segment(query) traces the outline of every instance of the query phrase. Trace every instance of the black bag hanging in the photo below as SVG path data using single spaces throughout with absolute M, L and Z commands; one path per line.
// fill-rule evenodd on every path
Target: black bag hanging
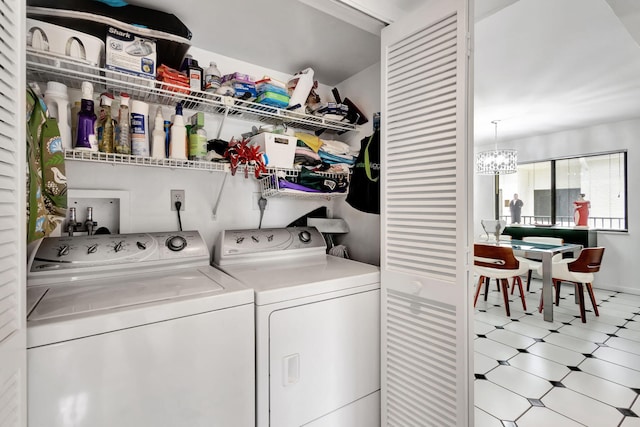
M 380 185 L 379 181 L 380 171 L 380 137 L 379 128 L 369 137 L 361 140 L 361 148 L 354 166 L 348 195 L 346 201 L 354 208 L 367 213 L 380 214 Z

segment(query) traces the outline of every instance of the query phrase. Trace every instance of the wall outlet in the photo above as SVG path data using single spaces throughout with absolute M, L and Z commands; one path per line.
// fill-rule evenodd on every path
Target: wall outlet
M 172 190 L 170 191 L 171 203 L 171 210 L 176 212 L 176 208 L 175 203 L 179 201 L 181 203 L 180 210 L 180 211 L 184 211 L 185 209 L 185 191 L 183 190 Z

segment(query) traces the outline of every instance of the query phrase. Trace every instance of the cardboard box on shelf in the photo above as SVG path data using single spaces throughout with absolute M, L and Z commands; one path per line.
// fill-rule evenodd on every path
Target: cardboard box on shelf
M 129 31 L 122 30 L 115 27 L 109 26 L 107 30 L 106 43 L 105 68 L 146 78 L 155 79 L 156 75 L 157 54 L 156 47 L 156 41 L 152 39 L 140 36 Z

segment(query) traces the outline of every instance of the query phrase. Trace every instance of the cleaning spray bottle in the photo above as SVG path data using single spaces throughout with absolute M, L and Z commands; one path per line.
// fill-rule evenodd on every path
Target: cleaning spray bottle
M 78 114 L 78 123 L 75 149 L 95 151 L 98 151 L 98 146 L 95 131 L 95 127 L 97 118 L 94 111 L 93 90 L 93 85 L 89 82 L 82 82 L 81 89 L 82 87 L 81 108 Z
M 156 113 L 155 122 L 154 128 L 152 133 L 151 150 L 151 157 L 157 159 L 165 159 L 165 140 L 164 123 L 164 119 L 162 113 L 162 107 L 158 106 Z
M 129 95 L 126 93 L 120 93 L 120 105 L 118 115 L 118 122 L 116 127 L 115 144 L 115 153 L 129 155 L 131 154 L 130 134 L 130 123 L 129 100 Z
M 189 160 L 203 161 L 207 153 L 207 134 L 204 128 L 204 113 L 198 112 L 190 118 L 191 126 L 189 133 Z
M 176 106 L 176 110 L 173 123 L 170 129 L 170 157 L 176 159 L 187 159 L 186 152 L 186 145 L 187 135 L 183 117 L 183 110 L 182 103 L 178 103 Z
M 113 120 L 111 114 L 111 105 L 114 97 L 108 93 L 102 93 L 100 97 L 100 108 L 97 123 L 97 135 L 99 151 L 107 153 L 114 153 L 114 131 Z

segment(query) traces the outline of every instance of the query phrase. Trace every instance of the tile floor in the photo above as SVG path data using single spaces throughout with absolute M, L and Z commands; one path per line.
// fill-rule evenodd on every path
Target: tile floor
M 531 291 L 526 296 L 527 310 L 523 310 L 518 294 L 510 295 L 511 318 L 506 317 L 502 297 L 493 280 L 487 302 L 481 292 L 475 311 L 475 427 L 585 426 L 598 427 L 640 427 L 640 296 L 595 289 L 600 313 L 598 318 L 590 309 L 590 302 L 587 296 L 587 324 L 580 323 L 578 306 L 574 302 L 574 288 L 569 284 L 563 284 L 560 306 L 554 306 L 554 322 L 545 322 L 537 311 L 540 281 L 532 281 Z

